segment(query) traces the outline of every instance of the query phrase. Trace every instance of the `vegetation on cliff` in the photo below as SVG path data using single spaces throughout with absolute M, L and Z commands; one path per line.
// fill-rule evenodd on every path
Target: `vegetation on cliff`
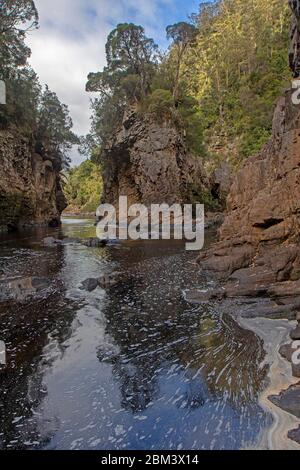
M 167 27 L 167 36 L 172 42 L 167 53 L 160 53 L 153 40 L 146 37 L 144 28 L 131 24 L 121 24 L 109 35 L 106 47 L 107 65 L 102 72 L 92 73 L 88 76 L 87 91 L 99 92 L 99 97 L 92 102 L 93 113 L 91 134 L 86 138 L 90 149 L 97 149 L 98 156 L 122 121 L 125 109 L 134 106 L 141 113 L 153 113 L 158 120 L 172 120 L 185 137 L 188 149 L 205 158 L 208 166 L 216 166 L 222 159 L 237 167 L 243 159 L 259 150 L 271 135 L 272 117 L 275 104 L 286 85 L 290 76 L 286 52 L 289 40 L 290 15 L 287 2 L 279 0 L 256 0 L 246 2 L 242 0 L 218 0 L 200 5 L 199 13 L 192 16 L 189 23 L 183 22 Z
M 30 140 L 33 145 L 33 150 L 47 160 L 51 160 L 56 171 L 59 171 L 68 165 L 69 161 L 68 152 L 73 145 L 79 142 L 72 130 L 72 123 L 67 106 L 61 103 L 55 93 L 51 92 L 47 86 L 43 90 L 36 74 L 26 62 L 32 53 L 25 43 L 26 33 L 38 27 L 38 14 L 34 2 L 30 0 L 1 0 L 0 17 L 0 80 L 5 81 L 7 93 L 7 104 L 0 106 L 0 130 L 8 129 L 17 130 L 19 134 Z

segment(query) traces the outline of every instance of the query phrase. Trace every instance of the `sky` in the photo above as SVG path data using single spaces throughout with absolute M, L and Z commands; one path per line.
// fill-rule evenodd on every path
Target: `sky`
M 88 73 L 102 70 L 105 65 L 105 46 L 107 35 L 118 23 L 131 22 L 144 26 L 147 35 L 155 40 L 164 49 L 168 45 L 165 36 L 165 29 L 167 25 L 180 21 L 185 21 L 191 13 L 197 12 L 200 0 L 35 0 L 40 19 L 40 28 L 36 31 L 30 32 L 27 41 L 32 51 L 30 63 L 37 73 L 42 84 L 47 83 L 52 91 L 56 92 L 60 100 L 68 106 L 73 120 L 75 134 L 84 135 L 88 133 L 90 125 L 90 95 L 84 91 Z M 71 155 L 73 165 L 79 164 L 83 159 L 74 148 Z

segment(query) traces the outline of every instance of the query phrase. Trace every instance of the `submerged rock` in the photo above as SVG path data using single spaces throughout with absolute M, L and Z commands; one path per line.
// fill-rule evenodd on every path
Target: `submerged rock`
M 122 273 L 117 272 L 113 273 L 105 274 L 98 278 L 89 278 L 84 281 L 81 286 L 82 290 L 86 290 L 86 291 L 90 292 L 94 291 L 97 287 L 100 287 L 104 289 L 109 288 L 114 286 L 118 283 L 119 279 L 119 278 Z
M 87 290 L 85 291 L 91 292 L 95 290 L 99 285 L 99 281 L 98 279 L 90 278 L 88 279 L 86 279 L 82 284 L 82 290 Z
M 82 240 L 82 244 L 86 246 L 87 247 L 93 248 L 104 247 L 108 244 L 108 241 L 106 240 L 102 240 L 98 238 L 88 238 L 90 239 Z
M 112 344 L 102 344 L 97 350 L 97 358 L 98 358 L 100 362 L 107 363 L 115 363 L 118 359 L 120 355 L 120 352 L 118 347 Z
M 108 243 L 106 240 L 101 240 L 97 238 L 79 239 L 81 238 L 69 238 L 69 237 L 62 239 L 57 239 L 53 237 L 47 237 L 43 239 L 43 244 L 46 246 L 58 246 L 75 245 L 80 244 L 84 246 L 92 248 L 103 247 Z
M 0 282 L 0 292 L 2 300 L 11 300 L 22 301 L 38 292 L 46 290 L 50 286 L 51 282 L 48 278 L 32 277 L 26 277 L 24 278 L 18 277 L 16 278 L 8 279 Z
M 300 326 L 299 326 L 294 330 L 292 331 L 290 335 L 292 340 L 300 340 Z
M 186 301 L 190 303 L 199 304 L 211 301 L 212 300 L 220 300 L 224 298 L 226 293 L 223 289 L 212 289 L 214 290 L 209 289 L 199 290 L 195 289 L 197 290 L 185 291 L 184 293 L 184 297 Z
M 99 283 L 100 287 L 105 288 L 103 289 L 115 286 L 118 282 L 118 279 L 120 275 L 120 273 L 110 273 L 112 274 L 107 274 L 100 277 L 99 279 Z
M 50 246 L 61 245 L 61 240 L 56 239 L 53 237 L 47 237 L 43 239 L 43 242 L 44 246 L 48 246 L 48 247 Z

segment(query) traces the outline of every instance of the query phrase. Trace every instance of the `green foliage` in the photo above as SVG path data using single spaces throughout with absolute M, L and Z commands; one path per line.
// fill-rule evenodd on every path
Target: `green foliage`
M 36 148 L 37 152 L 53 161 L 57 170 L 59 171 L 64 167 L 68 166 L 69 162 L 68 152 L 72 147 L 72 145 L 79 143 L 78 139 L 72 131 L 73 124 L 67 106 L 61 103 L 55 93 L 51 92 L 47 86 L 41 96 L 40 103 L 38 110 L 38 114 L 36 140 Z
M 95 212 L 100 203 L 103 186 L 101 175 L 101 171 L 98 165 L 94 164 L 91 160 L 85 160 L 80 166 L 70 169 L 67 175 L 67 179 L 64 185 L 64 191 L 69 205 L 78 209 L 82 212 Z
M 206 150 L 204 146 L 204 137 L 203 135 L 204 131 L 202 115 L 199 109 L 198 102 L 192 96 L 184 95 L 179 98 L 178 108 L 178 112 L 180 119 L 181 127 L 185 130 L 187 147 L 194 153 L 203 157 L 206 155 Z
M 7 93 L 7 104 L 0 107 L 0 129 L 17 128 L 19 133 L 30 140 L 38 153 L 45 158 L 53 162 L 54 168 L 58 171 L 67 166 L 69 162 L 68 153 L 72 146 L 78 143 L 78 139 L 72 131 L 72 123 L 67 106 L 61 103 L 55 93 L 51 92 L 47 86 L 43 91 L 36 74 L 26 63 L 31 51 L 25 44 L 26 33 L 38 27 L 38 13 L 32 0 L 0 0 L 0 79 L 5 80 Z
M 38 27 L 38 14 L 34 2 L 31 0 L 1 0 L 0 9 L 0 61 L 1 67 L 0 74 L 0 78 L 7 79 L 11 70 L 19 66 L 24 66 L 30 54 L 30 49 L 26 46 L 25 41 L 26 33 Z
M 167 39 L 172 39 L 175 45 L 179 45 L 183 47 L 190 44 L 196 37 L 197 33 L 197 30 L 194 25 L 184 22 L 180 22 L 173 25 L 171 25 L 166 28 L 167 34 Z
M 152 39 L 147 38 L 142 27 L 132 24 L 124 23 L 117 26 L 108 36 L 106 47 L 106 53 L 107 65 L 102 72 L 90 73 L 86 87 L 88 92 L 99 92 L 99 97 L 92 102 L 92 123 L 91 134 L 88 138 L 90 145 L 92 141 L 97 148 L 102 147 L 112 136 L 114 131 L 121 123 L 126 106 L 144 99 L 149 92 L 151 83 L 156 70 L 157 62 L 157 47 Z
M 198 32 L 194 25 L 185 22 L 181 22 L 173 25 L 168 26 L 166 29 L 167 35 L 167 39 L 172 39 L 173 43 L 171 47 L 172 53 L 174 57 L 174 65 L 173 88 L 173 96 L 175 105 L 176 107 L 179 94 L 180 84 L 182 64 L 186 52 L 189 46 L 191 46 L 195 40 Z
M 174 104 L 172 93 L 170 91 L 162 89 L 157 89 L 152 92 L 148 98 L 147 103 L 148 111 L 155 114 L 159 120 L 170 119 L 172 115 Z
M 15 73 L 11 73 L 9 78 L 5 80 L 7 95 L 7 104 L 4 106 L 0 106 L 0 128 L 4 128 L 13 125 L 21 128 L 24 134 L 29 137 L 33 134 L 36 128 L 38 110 L 41 88 L 36 74 L 29 66 L 16 69 Z
M 260 150 L 271 136 L 272 118 L 275 104 L 290 79 L 287 57 L 290 21 L 288 3 L 281 0 L 272 0 L 271 4 L 265 0 L 255 0 L 248 2 L 241 0 L 224 0 L 202 6 L 199 14 L 193 17 L 198 29 L 198 33 L 194 46 L 186 53 L 183 73 L 186 93 L 193 96 L 199 102 L 199 113 L 203 116 L 204 143 L 210 155 L 219 156 L 237 165 L 244 158 Z
M 106 48 L 107 56 L 107 65 L 101 73 L 90 74 L 87 89 L 99 92 L 99 97 L 93 103 L 93 116 L 91 138 L 98 159 L 100 150 L 113 135 L 114 131 L 121 123 L 125 108 L 134 104 L 141 112 L 156 115 L 158 121 L 171 120 L 186 137 L 187 146 L 191 151 L 206 158 L 207 166 L 214 167 L 213 162 L 228 161 L 234 166 L 240 165 L 244 158 L 259 151 L 271 136 L 272 118 L 275 104 L 290 79 L 287 55 L 289 40 L 290 18 L 288 3 L 281 0 L 216 0 L 211 2 L 201 3 L 199 13 L 192 16 L 192 23 L 181 22 L 167 27 L 167 36 L 172 42 L 167 53 L 158 59 L 157 48 L 151 39 L 146 38 L 142 27 L 129 24 L 120 25 L 109 35 Z

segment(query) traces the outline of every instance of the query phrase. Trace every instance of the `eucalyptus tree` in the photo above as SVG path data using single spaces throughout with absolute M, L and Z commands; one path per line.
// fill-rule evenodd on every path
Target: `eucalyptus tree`
M 166 30 L 168 39 L 172 39 L 173 42 L 171 48 L 175 55 L 175 74 L 174 81 L 173 94 L 174 102 L 177 103 L 178 97 L 180 78 L 181 69 L 184 57 L 188 47 L 194 42 L 198 32 L 197 28 L 193 25 L 185 22 L 181 22 L 173 25 L 168 26 Z

